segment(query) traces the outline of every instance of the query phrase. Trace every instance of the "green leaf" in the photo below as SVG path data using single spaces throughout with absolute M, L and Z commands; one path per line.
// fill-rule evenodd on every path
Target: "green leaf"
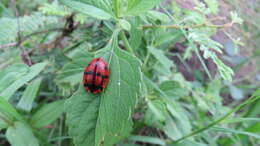
M 13 17 L 13 15 L 11 11 L 9 10 L 11 9 L 6 8 L 4 4 L 1 2 L 0 3 L 0 16 L 9 17 Z
M 238 88 L 234 85 L 231 84 L 227 87 L 229 87 L 230 93 L 233 99 L 238 100 L 242 100 L 244 98 L 244 94 L 243 90 L 242 90 Z
M 168 70 L 166 71 L 170 73 L 171 67 L 172 67 L 174 66 L 172 61 L 166 57 L 166 56 L 162 50 L 157 49 L 153 47 L 148 47 L 149 50 L 154 57 L 162 64 L 165 69 L 166 69 Z
M 15 122 L 13 126 L 9 127 L 6 132 L 6 136 L 8 141 L 9 141 L 12 146 L 39 146 L 38 140 L 36 138 L 33 134 L 31 128 L 27 125 L 25 123 L 19 122 Z
M 165 104 L 164 105 L 163 101 L 159 100 L 154 100 L 152 101 L 148 100 L 147 103 L 148 101 L 147 105 L 148 103 L 148 108 L 146 112 L 145 113 L 145 120 L 144 120 L 146 124 L 151 126 L 155 126 L 159 128 L 162 128 L 163 126 L 163 122 L 164 124 L 167 114 L 168 116 Z
M 231 12 L 231 16 L 232 22 L 240 24 L 244 23 L 243 22 L 243 21 L 238 15 L 236 12 Z
M 6 120 L 9 120 L 5 118 L 7 117 L 0 112 L 0 130 L 4 129 L 8 127 L 8 124 Z
M 76 49 L 75 49 L 68 54 L 68 57 L 73 61 L 70 61 L 64 65 L 64 66 L 58 73 L 56 80 L 57 83 L 58 81 L 58 84 L 67 83 L 73 86 L 81 82 L 84 69 L 86 67 L 87 63 L 91 61 L 93 57 L 88 51 L 86 51 L 85 45 L 83 45 Z
M 173 118 L 171 119 L 174 119 L 174 123 L 175 123 L 178 130 L 181 134 L 183 136 L 191 132 L 192 128 L 190 121 L 186 113 L 185 114 L 185 110 L 178 104 L 173 102 L 167 104 L 167 109 Z M 173 139 L 175 140 L 181 137 L 174 137 Z
M 158 29 L 159 34 L 158 32 L 155 37 L 156 38 L 154 47 L 155 46 L 159 46 L 162 45 L 166 43 L 174 44 L 180 41 L 181 41 L 182 37 L 183 37 L 183 33 L 180 30 L 174 29 L 169 30 L 165 31 L 162 28 Z
M 140 88 L 140 64 L 137 59 L 121 49 L 117 47 L 117 42 L 114 37 L 112 44 L 97 53 L 96 57 L 102 57 L 109 65 L 110 72 L 109 83 L 102 93 L 98 94 L 92 94 L 85 91 L 83 85 L 81 85 L 76 93 L 68 100 L 66 102 L 65 106 L 67 114 L 67 124 L 69 128 L 69 135 L 73 136 L 73 141 L 76 146 L 87 145 L 91 146 L 96 145 L 96 146 L 102 144 L 108 146 L 112 145 L 128 135 L 132 126 L 131 114 L 136 103 L 136 99 Z
M 222 122 L 225 123 L 232 123 L 243 122 L 247 122 L 254 121 L 259 122 L 260 120 L 260 118 L 238 118 L 240 117 L 237 118 L 227 119 Z
M 38 12 L 36 12 L 29 15 L 24 15 L 24 16 L 19 18 L 20 24 L 20 31 L 23 35 L 27 35 L 32 33 L 38 31 L 49 29 L 50 29 L 50 26 L 60 24 L 57 17 L 50 16 L 46 16 Z M 17 18 L 3 17 L 1 17 L 0 20 L 0 44 L 12 43 L 15 42 L 18 36 L 17 35 L 18 26 L 17 23 Z
M 60 101 L 56 101 L 49 104 L 47 104 L 42 107 L 35 113 L 33 115 L 30 122 L 31 123 L 33 127 L 40 128 L 49 124 L 55 121 L 63 113 L 64 105 L 64 100 L 58 100 Z
M 138 15 L 148 11 L 149 10 L 153 8 L 161 2 L 163 0 L 127 0 L 128 4 L 127 9 L 127 14 L 134 15 Z
M 71 9 L 63 5 L 59 5 L 57 1 L 55 1 L 49 4 L 50 3 L 44 3 L 43 6 L 40 7 L 39 10 L 40 11 L 44 14 L 49 15 L 64 16 L 69 16 L 71 13 L 72 15 L 72 13 Z
M 156 137 L 142 136 L 130 136 L 128 139 L 131 141 L 137 142 L 141 142 L 149 144 L 160 145 L 164 146 L 165 145 L 167 144 L 162 140 Z
M 19 108 L 28 112 L 30 112 L 31 111 L 34 100 L 35 99 L 37 95 L 41 84 L 42 78 L 38 78 L 38 79 L 33 80 L 26 88 L 21 99 L 20 100 L 17 106 Z
M 244 131 L 237 130 L 229 128 L 218 127 L 214 126 L 216 127 L 212 127 L 211 130 L 215 131 L 219 131 L 229 133 L 240 134 L 250 136 L 255 138 L 260 139 L 260 135 L 258 134 L 253 133 Z
M 162 82 L 160 86 L 161 90 L 169 97 L 176 99 L 180 98 L 181 97 L 188 96 L 189 94 L 189 90 L 188 92 L 187 88 L 183 88 L 178 82 L 172 81 L 164 81 L 166 82 Z
M 148 10 L 147 16 L 148 16 L 153 19 L 155 20 L 159 20 L 165 23 L 168 23 L 170 20 L 170 18 L 168 17 L 169 16 L 164 13 L 158 11 L 150 10 L 149 12 Z
M 0 97 L 0 115 L 7 119 L 8 120 L 14 121 L 15 120 L 23 120 L 23 118 L 10 103 L 2 97 Z
M 73 0 L 60 0 L 63 4 L 73 9 L 74 10 L 85 14 L 96 18 L 98 19 L 102 19 L 107 20 L 111 18 L 111 15 L 103 10 L 91 5 L 85 4 L 85 3 Z
M 29 69 L 26 74 L 13 82 L 0 93 L 0 96 L 4 97 L 7 100 L 11 99 L 10 98 L 15 92 L 17 90 L 32 79 L 40 73 L 44 68 L 47 64 L 47 62 L 43 62 L 41 63 L 35 64 L 29 68 Z
M 119 24 L 124 30 L 129 31 L 131 30 L 131 24 L 127 21 L 123 19 L 120 19 L 119 22 Z
M 218 1 L 214 0 L 205 0 L 206 3 L 211 12 L 211 13 L 216 14 L 218 13 L 218 8 L 219 4 L 218 6 Z
M 214 62 L 214 64 L 215 62 L 219 70 L 220 74 L 222 78 L 228 81 L 232 81 L 232 76 L 234 73 L 232 69 L 224 64 L 216 55 L 213 55 L 212 58 Z
M 136 18 L 132 18 L 134 19 L 130 21 L 131 25 L 131 29 L 129 33 L 130 33 L 130 37 L 129 42 L 131 47 L 135 50 L 139 49 L 140 44 L 141 46 L 142 40 L 142 31 L 137 27 L 140 27 L 141 23 L 141 20 L 139 18 L 135 17 Z
M 176 144 L 170 146 L 209 146 L 207 144 L 201 143 L 187 139 L 187 140 L 180 142 L 179 142 Z
M 8 126 L 4 121 L 0 120 L 0 130 L 7 128 Z
M 27 65 L 23 64 L 15 64 L 13 65 L 12 65 L 4 69 L 0 72 L 0 93 L 1 93 L 9 86 L 14 82 L 23 76 L 29 71 L 29 67 Z

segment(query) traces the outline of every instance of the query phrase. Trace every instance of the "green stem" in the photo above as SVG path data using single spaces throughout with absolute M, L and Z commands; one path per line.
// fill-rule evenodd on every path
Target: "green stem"
M 260 95 L 254 95 L 252 96 L 238 106 L 236 107 L 225 115 L 217 120 L 211 123 L 207 126 L 202 128 L 190 133 L 190 134 L 187 135 L 180 138 L 173 142 L 177 143 L 187 138 L 191 137 L 208 129 L 216 125 L 227 118 L 233 113 L 237 112 L 238 111 L 242 108 L 248 104 L 253 102 L 259 99 L 260 99 Z
M 120 37 L 124 43 L 124 44 L 127 49 L 127 51 L 134 55 L 134 52 L 129 43 L 124 32 L 122 30 L 119 35 L 120 35 Z
M 200 62 L 205 70 L 210 80 L 212 80 L 212 77 L 205 63 L 202 58 L 197 49 L 196 48 L 195 52 L 197 56 L 198 57 Z
M 118 18 L 120 17 L 120 0 L 114 0 L 114 8 L 117 19 Z
M 143 70 L 145 70 L 147 64 L 151 54 L 148 50 L 148 52 L 145 58 L 144 62 L 142 66 Z

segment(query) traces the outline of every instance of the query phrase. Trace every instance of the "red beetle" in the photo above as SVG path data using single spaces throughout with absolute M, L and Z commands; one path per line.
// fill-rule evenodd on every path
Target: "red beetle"
M 93 94 L 99 93 L 107 86 L 109 79 L 110 71 L 109 71 L 107 63 L 101 58 L 95 58 L 89 63 L 85 69 L 83 77 L 83 83 L 85 88 L 88 92 L 95 93 Z

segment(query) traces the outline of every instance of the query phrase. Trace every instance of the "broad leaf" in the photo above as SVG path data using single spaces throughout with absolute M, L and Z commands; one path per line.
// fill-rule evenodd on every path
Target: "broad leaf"
M 2 117 L 5 118 L 7 120 L 12 120 L 10 121 L 19 120 L 23 120 L 23 118 L 16 110 L 11 104 L 2 97 L 0 97 L 0 116 L 4 116 Z
M 93 17 L 100 19 L 104 19 L 106 20 L 111 18 L 111 15 L 108 13 L 104 11 L 103 10 L 91 5 L 81 2 L 73 0 L 60 0 L 62 3 L 76 11 L 80 12 Z
M 42 107 L 34 114 L 33 115 L 31 121 L 30 121 L 33 127 L 42 128 L 42 127 L 47 125 L 53 122 L 62 114 L 64 107 L 64 100 L 60 100 L 49 104 L 47 104 Z
M 77 92 L 66 102 L 65 106 L 67 114 L 67 124 L 69 127 L 69 134 L 73 136 L 74 144 L 77 146 L 89 145 L 88 146 L 100 145 L 102 144 L 108 146 L 112 145 L 128 135 L 131 129 L 132 125 L 131 114 L 136 103 L 137 94 L 138 94 L 140 86 L 140 65 L 138 60 L 134 57 L 117 47 L 117 43 L 114 38 L 113 45 L 108 45 L 108 47 L 97 53 L 96 57 L 102 57 L 109 65 L 110 72 L 110 76 L 108 85 L 102 93 L 96 95 L 86 92 L 82 84 L 80 86 Z
M 6 136 L 9 142 L 10 142 L 12 146 L 39 146 L 38 140 L 36 138 L 33 134 L 31 128 L 27 125 L 25 123 L 19 122 L 15 122 L 13 126 L 9 127 L 6 132 Z
M 16 64 L 12 65 L 2 70 L 1 69 L 0 76 L 0 93 L 4 92 L 4 90 L 14 82 L 23 76 L 29 71 L 29 67 L 27 65 L 23 64 Z
M 15 92 L 17 90 L 32 79 L 40 73 L 44 68 L 47 64 L 47 62 L 41 62 L 43 63 L 39 63 L 32 66 L 28 69 L 27 69 L 26 73 L 22 73 L 24 74 L 21 78 L 21 76 L 16 80 L 14 81 L 6 87 L 4 87 L 6 88 L 1 90 L 4 90 L 0 93 L 0 97 L 1 96 L 7 100 L 11 99 L 10 98 Z M 6 76 L 9 76 L 7 72 Z M 15 76 L 14 74 L 13 76 Z M 5 78 L 4 76 L 3 78 Z
M 25 91 L 24 91 L 23 95 L 18 104 L 17 107 L 28 112 L 30 112 L 31 109 L 35 98 L 36 98 L 37 95 L 41 84 L 42 78 L 38 78 L 33 81 L 27 86 Z
M 127 13 L 133 15 L 138 15 L 143 13 L 153 8 L 161 2 L 164 0 L 128 0 L 128 4 Z

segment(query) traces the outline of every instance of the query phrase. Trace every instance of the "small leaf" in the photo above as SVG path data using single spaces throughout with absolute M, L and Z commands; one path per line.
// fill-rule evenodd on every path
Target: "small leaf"
M 161 145 L 163 146 L 167 144 L 162 140 L 156 137 L 142 136 L 130 136 L 128 139 L 131 141 L 137 142 L 141 142 L 149 144 L 157 145 Z
M 131 24 L 127 21 L 123 19 L 120 19 L 119 22 L 119 24 L 124 30 L 129 31 L 131 30 Z
M 33 115 L 30 122 L 31 123 L 33 127 L 40 128 L 49 124 L 55 121 L 63 113 L 64 105 L 64 100 L 58 100 L 60 101 L 56 101 L 49 104 L 47 104 L 42 107 L 35 113 Z
M 155 20 L 159 20 L 163 22 L 168 23 L 170 20 L 170 18 L 168 17 L 169 16 L 164 13 L 157 11 L 151 10 L 149 11 L 148 11 L 147 15 L 153 19 Z
M 36 79 L 29 84 L 26 88 L 21 99 L 20 100 L 17 106 L 19 108 L 28 112 L 30 112 L 31 109 L 35 98 L 36 98 L 37 94 L 39 90 L 42 79 L 43 78 L 39 78 L 37 79 Z
M 40 73 L 44 68 L 47 64 L 47 62 L 43 62 L 41 63 L 35 64 L 29 68 L 28 72 L 22 77 L 21 77 L 15 81 L 7 87 L 6 86 L 6 90 L 5 88 L 1 94 L 0 92 L 0 96 L 4 97 L 7 100 L 11 99 L 10 98 L 15 92 L 17 90 L 32 79 Z
M 235 23 L 242 24 L 243 22 L 243 21 L 238 15 L 236 12 L 231 12 L 231 18 L 233 23 Z
M 221 76 L 222 78 L 228 81 L 232 81 L 232 76 L 234 73 L 232 69 L 224 64 L 214 53 L 211 57 L 216 65 L 217 65 L 218 68 Z
M 238 100 L 242 100 L 244 98 L 244 94 L 242 90 L 231 84 L 230 86 L 229 84 L 229 87 L 230 93 L 233 99 Z
M 91 5 L 89 5 L 85 3 L 79 1 L 71 0 L 60 0 L 63 4 L 73 9 L 74 10 L 85 14 L 96 18 L 101 19 L 107 20 L 111 18 L 111 15 L 103 10 Z
M 174 119 L 174 123 L 175 123 L 177 128 L 180 132 L 182 135 L 182 136 L 186 135 L 190 133 L 192 128 L 190 121 L 186 113 L 185 112 L 185 111 L 179 104 L 175 103 L 172 101 L 172 102 L 167 104 L 167 109 L 173 118 L 171 119 Z
M 136 15 L 138 15 L 143 13 L 153 8 L 161 2 L 163 0 L 128 0 L 127 14 Z
M 29 71 L 29 67 L 27 65 L 23 64 L 15 64 L 13 65 L 12 65 L 4 69 L 0 72 L 0 93 L 1 93 L 9 86 L 14 82 L 23 76 Z
M 224 43 L 224 48 L 226 52 L 229 56 L 233 56 L 237 54 L 238 50 L 236 44 L 235 44 L 231 41 L 230 40 Z
M 218 13 L 218 8 L 219 4 L 218 6 L 218 1 L 214 0 L 205 0 L 206 3 L 208 8 L 210 9 L 211 13 L 216 14 Z
M 183 88 L 178 82 L 172 81 L 164 81 L 166 82 L 162 82 L 160 86 L 161 90 L 169 97 L 176 99 L 180 98 L 181 97 L 188 96 L 189 94 L 189 90 L 188 92 L 187 88 Z
M 27 124 L 20 122 L 15 122 L 13 126 L 9 127 L 6 132 L 6 136 L 8 141 L 9 141 L 12 146 L 39 146 L 39 145 L 38 141 L 34 135 L 33 136 L 32 130 Z
M 159 127 L 159 128 L 163 127 L 163 122 L 164 124 L 167 114 L 167 112 L 165 104 L 160 100 L 155 100 L 151 101 L 149 100 L 147 101 L 148 103 L 148 108 L 145 114 L 145 122 L 147 125 Z
M 166 56 L 162 50 L 157 49 L 153 47 L 148 47 L 149 50 L 152 54 L 164 67 L 165 68 L 169 71 L 167 72 L 172 72 L 170 71 L 171 67 L 172 67 L 174 66 L 172 61 L 166 57 Z
M 13 121 L 16 120 L 21 120 L 22 122 L 23 118 L 16 110 L 11 104 L 2 97 L 0 97 L 0 115 L 1 115 L 8 119 L 9 120 Z

